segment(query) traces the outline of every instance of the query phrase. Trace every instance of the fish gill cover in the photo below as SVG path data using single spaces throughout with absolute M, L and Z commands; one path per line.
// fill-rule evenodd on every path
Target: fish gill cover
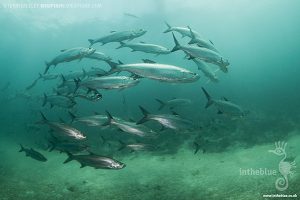
M 288 1 L 221 1 L 138 0 L 112 1 L 105 0 L 49 1 L 11 1 L 0 2 L 1 37 L 0 58 L 1 63 L 0 84 L 1 119 L 0 150 L 2 161 L 0 165 L 0 199 L 231 199 L 262 199 L 269 196 L 288 195 L 295 198 L 300 190 L 296 166 L 299 161 L 299 111 L 300 105 L 299 84 L 299 26 L 295 26 L 300 15 L 297 9 L 299 2 L 295 0 Z

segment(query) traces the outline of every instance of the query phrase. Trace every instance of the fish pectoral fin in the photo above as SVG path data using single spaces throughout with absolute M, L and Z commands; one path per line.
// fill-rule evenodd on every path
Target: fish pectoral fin
M 217 114 L 223 114 L 223 112 L 219 110 L 218 110 Z

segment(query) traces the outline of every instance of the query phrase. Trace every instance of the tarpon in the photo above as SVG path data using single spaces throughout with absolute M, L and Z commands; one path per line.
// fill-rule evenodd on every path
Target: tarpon
M 164 127 L 176 130 L 186 130 L 192 128 L 193 126 L 192 122 L 188 120 L 182 118 L 176 114 L 177 115 L 161 114 L 156 115 L 154 114 L 150 114 L 146 109 L 141 106 L 139 106 L 139 107 L 143 114 L 143 117 L 136 123 L 138 124 L 142 124 L 146 122 L 151 120 L 156 121 Z
M 109 74 L 116 73 L 114 72 L 126 71 L 136 75 L 138 77 L 140 77 L 152 79 L 164 82 L 181 83 L 186 83 L 193 82 L 197 81 L 200 77 L 197 73 L 192 72 L 184 68 L 179 67 L 172 65 L 153 63 L 145 63 L 123 64 L 119 64 L 109 61 L 108 62 L 109 66 L 110 64 L 111 70 L 107 73 Z
M 218 53 L 212 50 L 205 48 L 196 46 L 184 45 L 180 45 L 173 33 L 172 32 L 175 44 L 174 48 L 171 51 L 173 52 L 178 50 L 182 50 L 183 51 L 190 56 L 191 60 L 193 58 L 198 58 L 206 62 L 215 64 L 216 65 L 224 72 L 228 72 L 228 68 L 227 67 L 229 64 L 228 60 L 226 60 Z
M 47 160 L 47 158 L 40 153 L 33 149 L 33 148 L 28 149 L 24 148 L 20 143 L 21 149 L 20 148 L 19 152 L 25 152 L 26 156 L 30 157 L 34 159 L 42 162 L 46 162 Z
M 73 160 L 75 160 L 81 164 L 81 168 L 88 166 L 93 167 L 96 169 L 114 169 L 116 170 L 124 168 L 126 165 L 123 163 L 114 159 L 108 157 L 97 155 L 93 153 L 91 153 L 88 155 L 72 155 L 71 153 L 67 152 L 68 157 L 64 162 L 64 164 L 69 162 Z
M 196 58 L 195 58 L 193 59 L 192 59 L 197 66 L 200 71 L 202 71 L 202 72 L 210 81 L 214 82 L 218 82 L 219 80 L 215 72 L 201 60 Z
M 111 34 L 106 36 L 101 37 L 96 39 L 88 39 L 89 43 L 90 41 L 90 46 L 91 46 L 96 43 L 100 43 L 103 45 L 107 43 L 114 42 L 119 42 L 127 40 L 129 40 L 129 41 L 133 39 L 141 36 L 145 34 L 147 31 L 142 29 L 138 29 L 136 30 L 122 31 L 118 32 L 114 31 L 111 31 Z
M 173 31 L 180 33 L 182 37 L 187 37 L 185 36 L 192 38 L 192 36 L 189 28 L 185 27 L 173 27 L 166 22 L 164 23 L 167 25 L 167 29 L 162 33 L 174 32 Z M 198 37 L 200 37 L 200 34 L 198 33 L 194 30 L 193 31 L 194 35 Z
M 80 60 L 85 57 L 89 55 L 94 53 L 97 50 L 92 48 L 77 47 L 75 48 L 61 50 L 61 54 L 60 54 L 53 59 L 53 60 L 49 62 L 45 62 L 46 66 L 46 68 L 44 74 L 46 74 L 49 69 L 51 65 L 57 66 L 59 63 L 68 62 L 75 60 Z
M 162 110 L 165 107 L 170 107 L 168 108 L 172 109 L 176 107 L 189 105 L 191 104 L 191 100 L 187 99 L 174 98 L 170 100 L 166 101 L 162 101 L 162 100 L 156 98 L 156 101 L 160 103 L 160 106 L 158 110 Z
M 96 51 L 95 53 L 94 51 L 94 53 L 87 56 L 85 57 L 88 58 L 97 60 L 106 61 L 111 60 L 111 57 L 108 56 L 101 52 Z
M 44 92 L 44 98 L 42 106 L 44 106 L 48 103 L 50 103 L 51 109 L 54 106 L 56 106 L 64 108 L 72 108 L 76 103 L 72 98 L 68 96 L 56 95 L 51 95 L 47 96 Z
M 218 114 L 225 114 L 231 116 L 239 116 L 241 117 L 245 115 L 246 113 L 240 106 L 229 101 L 225 98 L 220 100 L 213 99 L 203 87 L 202 86 L 202 91 L 203 91 L 207 99 L 207 103 L 205 107 L 206 108 L 211 107 L 209 106 L 213 105 L 217 108 L 218 112 Z
M 158 55 L 163 54 L 167 54 L 171 53 L 171 50 L 165 47 L 159 45 L 153 44 L 148 44 L 143 42 L 135 43 L 128 43 L 120 42 L 120 45 L 117 49 L 125 47 L 132 49 L 132 52 L 137 51 L 145 52 L 146 53 L 150 53 Z

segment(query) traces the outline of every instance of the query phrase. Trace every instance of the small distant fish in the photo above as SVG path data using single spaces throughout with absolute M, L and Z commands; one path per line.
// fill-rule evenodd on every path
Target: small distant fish
M 90 41 L 90 46 L 94 45 L 96 43 L 100 43 L 103 45 L 107 43 L 115 42 L 119 42 L 127 40 L 129 40 L 129 41 L 133 39 L 141 36 L 145 34 L 147 31 L 143 29 L 139 29 L 135 30 L 123 31 L 118 32 L 114 31 L 111 31 L 111 34 L 95 39 L 88 39 L 89 43 Z
M 163 108 L 167 106 L 168 107 L 171 109 L 176 108 L 174 107 L 186 106 L 191 104 L 191 100 L 187 99 L 174 98 L 170 100 L 166 101 L 162 101 L 162 100 L 156 98 L 156 101 L 160 103 L 160 108 L 159 106 L 158 110 L 162 110 Z
M 202 90 L 205 95 L 207 99 L 207 103 L 205 107 L 206 108 L 211 107 L 209 106 L 214 105 L 217 109 L 218 110 L 218 114 L 226 114 L 230 116 L 245 116 L 246 113 L 240 106 L 233 103 L 229 101 L 225 98 L 224 100 L 219 100 L 213 99 L 203 87 L 202 86 Z
M 40 78 L 38 78 L 34 80 L 33 83 L 26 87 L 25 89 L 28 90 L 32 89 L 37 83 Z
M 114 170 L 122 169 L 127 166 L 125 164 L 112 158 L 101 156 L 91 153 L 88 155 L 72 155 L 71 153 L 67 152 L 68 157 L 64 162 L 64 164 L 69 162 L 73 160 L 75 160 L 81 164 L 81 168 L 88 166 L 93 167 L 96 169 L 116 169 Z
M 205 48 L 196 46 L 186 45 L 180 45 L 174 34 L 172 33 L 175 45 L 171 52 L 174 52 L 178 50 L 182 50 L 183 51 L 190 56 L 190 59 L 197 58 L 198 58 L 206 62 L 214 64 L 218 66 L 223 72 L 227 73 L 228 71 L 228 67 L 227 67 L 229 64 L 228 60 L 226 60 L 218 53 L 212 50 Z
M 86 139 L 86 137 L 83 133 L 76 129 L 70 126 L 63 123 L 55 122 L 48 121 L 46 117 L 45 117 L 43 113 L 40 113 L 42 118 L 43 119 L 39 122 L 37 123 L 44 124 L 45 124 L 49 126 L 51 130 L 53 130 L 57 132 L 57 137 L 58 137 L 75 140 L 82 140 Z
M 179 67 L 177 66 L 164 64 L 154 63 L 144 63 L 124 64 L 120 64 L 109 61 L 108 62 L 109 66 L 110 64 L 111 70 L 107 73 L 110 74 L 117 72 L 126 71 L 136 75 L 138 77 L 140 77 L 152 79 L 164 82 L 181 83 L 188 83 L 197 81 L 200 77 L 197 73 L 192 72 L 184 68 Z
M 33 148 L 28 149 L 24 148 L 20 143 L 21 149 L 20 148 L 19 152 L 25 152 L 26 156 L 30 157 L 34 159 L 42 162 L 46 162 L 47 160 L 47 158 L 40 153 L 33 149 Z
M 125 17 L 126 16 L 131 17 L 137 19 L 139 19 L 139 17 L 133 14 L 129 13 L 125 13 L 127 12 L 123 13 Z
M 174 114 L 174 115 L 163 114 L 159 114 L 155 115 L 156 114 L 150 114 L 146 109 L 141 106 L 139 106 L 139 107 L 143 114 L 143 118 L 142 118 L 136 123 L 138 124 L 142 124 L 150 120 L 156 121 L 157 122 L 163 126 L 163 127 L 176 130 L 187 130 L 193 127 L 193 125 L 191 121 L 184 119 L 179 116 L 175 113 Z
M 77 47 L 75 48 L 61 50 L 61 54 L 60 54 L 54 58 L 54 59 L 49 62 L 45 62 L 46 66 L 44 73 L 45 74 L 47 73 L 49 69 L 52 65 L 56 66 L 61 63 L 65 62 L 69 62 L 75 60 L 80 60 L 89 55 L 94 53 L 97 50 L 92 48 Z
M 189 28 L 185 27 L 173 27 L 166 22 L 165 23 L 167 27 L 167 28 L 163 33 L 173 32 L 173 31 L 177 32 L 181 34 L 182 38 L 187 36 L 188 37 L 192 38 L 192 36 Z M 194 30 L 192 30 L 192 31 L 196 37 L 198 37 L 201 35 L 198 33 Z
M 123 142 L 119 140 L 119 141 L 121 145 L 121 147 L 117 150 L 120 151 L 126 148 L 130 149 L 131 152 L 136 151 L 152 151 L 156 149 L 156 147 L 152 145 L 148 144 L 140 143 L 126 144 Z
M 159 45 L 153 44 L 149 44 L 141 42 L 137 43 L 128 43 L 120 42 L 120 46 L 116 49 L 127 47 L 133 50 L 132 51 L 132 52 L 139 51 L 147 53 L 150 53 L 158 55 L 163 54 L 167 54 L 171 53 L 171 50 L 165 47 Z
M 88 58 L 97 60 L 106 61 L 111 60 L 112 58 L 108 56 L 101 52 L 96 51 L 95 53 L 94 51 L 94 53 L 87 56 L 85 57 Z
M 46 96 L 48 95 L 44 94 L 44 98 L 42 106 L 44 106 L 49 102 L 51 107 L 56 106 L 64 108 L 72 108 L 77 103 L 71 98 L 66 96 L 58 95 L 52 95 Z

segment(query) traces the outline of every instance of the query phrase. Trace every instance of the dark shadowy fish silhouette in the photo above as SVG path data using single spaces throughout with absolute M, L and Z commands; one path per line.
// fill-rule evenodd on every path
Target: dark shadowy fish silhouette
M 20 143 L 21 149 L 20 148 L 19 152 L 25 152 L 26 156 L 30 157 L 34 159 L 42 162 L 46 162 L 47 160 L 47 158 L 45 157 L 40 153 L 36 151 L 32 148 L 28 149 L 24 148 Z
M 123 12 L 124 16 L 125 16 L 137 19 L 139 19 L 139 17 L 133 14 L 125 12 L 124 14 Z

